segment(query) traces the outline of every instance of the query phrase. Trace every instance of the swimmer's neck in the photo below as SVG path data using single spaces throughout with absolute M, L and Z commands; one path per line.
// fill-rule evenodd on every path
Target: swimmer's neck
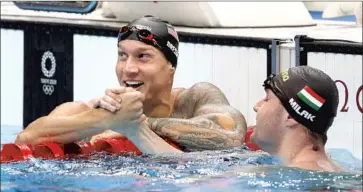
M 300 131 L 292 130 L 287 132 L 277 146 L 276 151 L 268 152 L 271 154 L 280 157 L 285 165 L 293 165 L 299 163 L 316 161 L 316 159 L 326 158 L 325 152 L 324 145 L 320 143 L 313 142 L 308 134 L 306 130 Z
M 176 97 L 176 92 L 172 90 L 171 91 L 160 93 L 158 95 L 151 99 L 147 100 L 145 100 L 143 109 L 144 113 L 147 117 L 160 118 L 165 118 L 170 117 L 173 111 L 175 101 Z

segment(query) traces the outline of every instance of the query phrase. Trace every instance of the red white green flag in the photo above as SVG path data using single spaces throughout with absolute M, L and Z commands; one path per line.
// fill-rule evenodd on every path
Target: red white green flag
M 315 110 L 318 111 L 324 103 L 325 101 L 325 99 L 324 99 L 315 92 L 308 86 L 306 86 L 297 94 L 300 99 L 305 103 Z

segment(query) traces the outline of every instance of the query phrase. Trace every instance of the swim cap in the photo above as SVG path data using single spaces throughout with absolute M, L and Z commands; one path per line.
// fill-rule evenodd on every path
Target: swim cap
M 178 49 L 179 41 L 177 32 L 172 25 L 167 22 L 153 16 L 144 16 L 144 17 L 131 21 L 128 25 L 121 28 L 118 37 L 118 43 L 123 40 L 127 39 L 132 40 L 137 40 L 153 46 L 160 50 L 164 55 L 169 62 L 171 62 L 172 66 L 176 68 L 177 64 L 178 54 L 179 56 Z
M 339 100 L 338 90 L 334 81 L 326 74 L 322 71 L 308 66 L 299 66 L 288 69 L 277 75 L 271 75 L 264 83 L 265 88 L 271 89 L 281 102 L 284 107 L 295 120 L 306 127 L 310 130 L 323 136 L 324 142 L 325 143 L 327 139 L 327 131 L 332 124 L 337 112 Z

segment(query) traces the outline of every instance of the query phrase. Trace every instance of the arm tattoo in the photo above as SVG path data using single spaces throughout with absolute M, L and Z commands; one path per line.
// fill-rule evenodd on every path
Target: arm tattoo
M 177 109 L 178 107 L 182 114 L 176 114 L 169 118 L 148 118 L 148 123 L 150 124 L 150 128 L 156 132 L 159 136 L 167 138 L 177 143 L 187 151 L 224 149 L 239 146 L 243 144 L 246 130 L 246 122 L 244 116 L 236 109 L 230 106 L 226 98 L 220 90 L 214 86 L 208 83 L 199 83 L 194 86 L 184 94 L 181 94 L 178 100 Z

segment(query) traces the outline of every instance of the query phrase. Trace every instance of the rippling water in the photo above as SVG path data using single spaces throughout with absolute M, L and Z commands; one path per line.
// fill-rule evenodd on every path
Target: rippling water
M 181 154 L 132 157 L 113 156 L 102 154 L 92 156 L 88 159 L 56 160 L 44 160 L 32 158 L 28 161 L 1 165 L 1 191 L 123 191 L 209 191 L 213 192 L 222 191 L 312 191 L 325 190 L 329 191 L 362 190 L 362 161 L 355 158 L 348 151 L 337 149 L 328 150 L 333 160 L 340 165 L 346 168 L 349 172 L 332 173 L 326 172 L 309 171 L 293 168 L 282 167 L 277 159 L 261 152 L 252 152 L 242 147 L 229 150 L 197 152 Z M 4 136 L 2 131 L 2 139 Z
M 6 164 L 1 165 L 1 179 L 2 191 L 19 191 L 23 190 L 30 191 L 210 191 L 259 190 L 266 189 L 279 191 L 284 190 L 298 190 L 305 191 L 328 189 L 333 190 L 342 189 L 362 189 L 362 169 L 351 166 L 353 172 L 347 173 L 335 173 L 308 171 L 292 168 L 281 167 L 278 160 L 264 153 L 251 152 L 242 148 L 237 148 L 231 150 L 191 153 L 182 155 L 127 157 L 103 155 L 94 156 L 89 159 L 77 159 L 57 161 L 51 160 L 32 159 L 26 162 Z

